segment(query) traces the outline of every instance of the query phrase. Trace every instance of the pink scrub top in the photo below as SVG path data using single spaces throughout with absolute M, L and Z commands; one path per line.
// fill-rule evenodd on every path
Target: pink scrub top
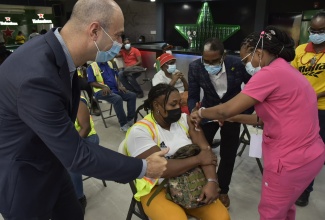
M 304 76 L 282 58 L 276 58 L 269 66 L 265 66 L 253 76 L 241 92 L 259 101 L 255 106 L 256 113 L 264 121 L 263 141 L 262 145 L 263 153 L 264 169 L 277 172 L 284 167 L 288 170 L 292 170 L 300 167 L 310 162 L 324 153 L 325 146 L 319 134 L 319 128 L 317 102 L 317 98 L 314 90 Z

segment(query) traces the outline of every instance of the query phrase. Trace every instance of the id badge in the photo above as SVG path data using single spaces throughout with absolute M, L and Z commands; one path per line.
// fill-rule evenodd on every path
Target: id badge
M 252 128 L 250 134 L 250 141 L 249 156 L 252 157 L 258 158 L 262 158 L 262 142 L 263 130 L 259 128 Z

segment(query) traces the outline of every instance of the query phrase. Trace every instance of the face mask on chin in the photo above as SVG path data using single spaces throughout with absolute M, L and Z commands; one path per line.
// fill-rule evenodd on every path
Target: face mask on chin
M 162 116 L 163 120 L 168 124 L 169 124 L 169 125 L 178 121 L 181 117 L 181 108 L 177 108 L 177 109 L 170 110 L 166 110 L 167 114 L 167 116 L 165 117 Z
M 246 63 L 245 68 L 248 74 L 250 74 L 252 76 L 262 68 L 259 66 L 255 68 L 255 66 L 254 68 L 251 62 L 247 62 L 249 63 Z
M 309 35 L 309 39 L 312 43 L 316 44 L 320 44 L 324 42 L 325 42 L 325 33 L 321 33 L 323 34 L 311 34 Z
M 258 67 L 254 67 L 252 64 L 252 61 L 255 54 L 255 50 L 253 53 L 253 55 L 251 61 L 247 62 L 245 66 L 245 68 L 248 74 L 250 74 L 252 76 L 260 70 L 261 70 L 261 65 L 260 67 L 261 61 L 261 57 L 259 61 L 259 65 Z
M 111 37 L 107 34 L 105 30 L 101 27 L 104 32 L 113 42 L 113 44 L 111 48 L 107 51 L 100 51 L 96 42 L 94 40 L 95 45 L 97 49 L 98 50 L 96 55 L 95 62 L 109 62 L 107 61 L 111 60 L 119 53 L 122 46 L 123 45 L 117 42 L 118 41 L 113 41 Z

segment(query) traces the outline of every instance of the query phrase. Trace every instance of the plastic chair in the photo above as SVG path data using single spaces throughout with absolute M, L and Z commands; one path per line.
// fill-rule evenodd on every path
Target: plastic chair
M 134 181 L 130 181 L 129 184 L 131 188 L 132 194 L 131 202 L 129 208 L 126 220 L 131 220 L 132 216 L 132 215 L 136 215 L 138 217 L 143 220 L 149 220 L 149 219 L 146 215 L 143 209 L 141 202 L 139 202 L 132 196 L 137 192 L 136 190 L 135 183 Z M 126 151 L 124 147 L 125 142 L 125 138 L 120 144 L 118 150 L 118 152 L 124 155 L 127 155 Z

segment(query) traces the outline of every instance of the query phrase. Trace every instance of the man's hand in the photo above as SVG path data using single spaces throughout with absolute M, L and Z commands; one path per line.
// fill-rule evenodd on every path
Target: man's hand
M 111 94 L 111 92 L 110 88 L 106 87 L 104 88 L 102 88 L 102 95 L 105 96 L 109 94 Z
M 220 190 L 219 185 L 214 182 L 208 182 L 203 188 L 200 196 L 198 200 L 198 201 L 206 204 L 210 204 L 216 200 L 217 198 L 218 200 Z
M 127 91 L 127 89 L 123 86 L 119 86 L 118 90 L 124 93 L 128 92 Z
M 160 178 L 163 173 L 167 168 L 167 161 L 164 157 L 167 152 L 168 154 L 169 148 L 167 148 L 155 153 L 146 158 L 147 164 L 147 170 L 145 176 L 151 178 Z

